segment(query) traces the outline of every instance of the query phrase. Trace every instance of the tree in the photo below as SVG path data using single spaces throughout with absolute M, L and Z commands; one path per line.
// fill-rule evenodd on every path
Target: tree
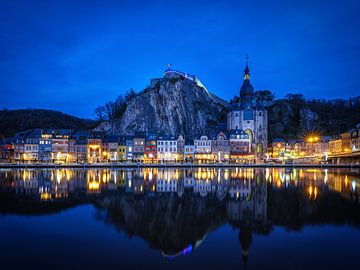
M 256 101 L 259 102 L 268 102 L 273 101 L 275 97 L 273 93 L 271 91 L 267 90 L 259 90 L 254 93 Z
M 95 110 L 95 114 L 98 120 L 101 121 L 101 122 L 106 120 L 106 116 L 105 107 L 103 106 L 98 106 Z
M 125 96 L 126 103 L 127 102 L 128 102 L 133 99 L 137 95 L 134 89 L 130 88 L 132 89 L 128 90 Z
M 299 103 L 303 103 L 305 102 L 305 98 L 303 94 L 287 94 L 285 98 L 289 100 L 290 101 L 296 102 Z
M 102 122 L 103 121 L 116 119 L 122 117 L 122 116 L 126 110 L 127 106 L 127 105 L 132 99 L 136 97 L 137 93 L 133 89 L 129 89 L 126 94 L 125 97 L 121 94 L 114 100 L 116 101 L 109 101 L 102 106 L 97 107 L 95 110 L 95 114 L 98 120 Z

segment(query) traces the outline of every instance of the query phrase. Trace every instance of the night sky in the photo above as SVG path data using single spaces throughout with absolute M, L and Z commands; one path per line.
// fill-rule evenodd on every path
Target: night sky
M 360 64 L 360 1 L 335 0 L 319 1 L 178 1 L 60 1 L 0 0 L 0 85 L 1 97 L 0 108 L 44 108 L 58 110 L 81 117 L 94 118 L 94 109 L 131 88 L 141 90 L 148 85 L 151 78 L 161 77 L 170 62 L 174 68 L 197 75 L 210 91 L 226 100 L 237 94 L 241 85 L 246 53 L 248 53 L 252 82 L 256 90 L 265 89 L 272 90 L 279 99 L 289 93 L 301 93 L 310 98 L 346 98 L 360 94 L 359 68 Z

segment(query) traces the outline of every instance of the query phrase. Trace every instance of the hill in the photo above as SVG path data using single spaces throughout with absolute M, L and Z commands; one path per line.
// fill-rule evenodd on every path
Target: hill
M 93 128 L 95 124 L 95 121 L 76 117 L 57 111 L 41 109 L 21 109 L 17 110 L 0 110 L 0 137 L 6 137 L 11 136 L 17 132 L 29 129 L 38 128 L 64 128 L 89 129 Z
M 270 141 L 275 138 L 289 139 L 296 138 L 300 138 L 310 132 L 316 132 L 322 135 L 335 135 L 353 128 L 360 123 L 360 97 L 356 97 L 345 100 L 343 99 L 330 100 L 318 99 L 305 99 L 301 94 L 290 94 L 284 99 L 275 100 L 267 107 L 269 118 L 269 137 Z

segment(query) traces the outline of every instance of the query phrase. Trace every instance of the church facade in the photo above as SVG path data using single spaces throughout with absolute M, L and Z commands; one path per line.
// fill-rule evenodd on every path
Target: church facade
M 240 90 L 240 102 L 233 105 L 231 110 L 227 116 L 227 128 L 229 132 L 235 132 L 233 131 L 244 132 L 249 135 L 250 145 L 250 153 L 259 158 L 263 158 L 264 153 L 267 151 L 268 133 L 268 114 L 261 103 L 256 101 L 254 93 L 254 88 L 250 82 L 250 71 L 247 63 L 244 72 L 244 80 Z

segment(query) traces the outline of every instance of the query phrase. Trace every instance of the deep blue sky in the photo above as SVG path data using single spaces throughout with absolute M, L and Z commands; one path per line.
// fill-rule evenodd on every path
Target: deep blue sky
M 94 108 L 131 88 L 142 90 L 152 77 L 161 77 L 169 62 L 175 68 L 197 75 L 210 91 L 225 99 L 229 99 L 238 92 L 241 85 L 246 53 L 248 53 L 253 84 L 256 90 L 269 88 L 280 98 L 291 92 L 300 92 L 310 98 L 345 98 L 360 94 L 359 68 L 360 64 L 360 1 L 335 0 L 313 1 L 155 1 L 30 1 L 0 0 L 0 84 L 1 98 L 0 107 L 15 108 L 50 108 L 83 117 L 94 118 Z

